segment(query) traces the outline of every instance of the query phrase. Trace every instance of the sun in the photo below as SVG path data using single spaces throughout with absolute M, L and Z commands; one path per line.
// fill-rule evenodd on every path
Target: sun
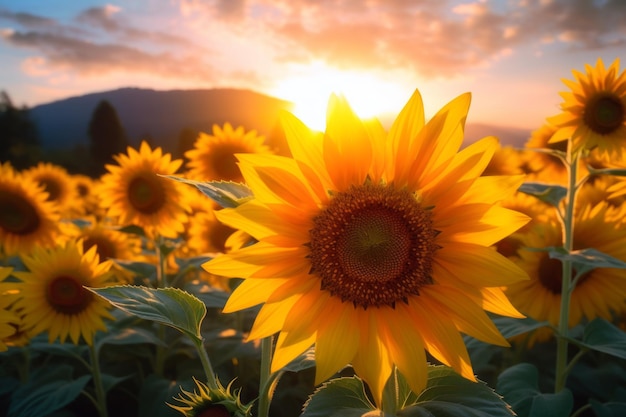
M 317 61 L 302 67 L 297 68 L 292 76 L 286 76 L 271 89 L 270 94 L 295 103 L 292 113 L 312 129 L 323 131 L 326 124 L 326 108 L 331 93 L 342 95 L 352 103 L 354 112 L 361 118 L 379 117 L 382 122 L 385 115 L 395 114 L 401 109 L 408 99 L 406 86 L 371 72 L 352 70 L 343 70 L 332 67 L 321 61 Z

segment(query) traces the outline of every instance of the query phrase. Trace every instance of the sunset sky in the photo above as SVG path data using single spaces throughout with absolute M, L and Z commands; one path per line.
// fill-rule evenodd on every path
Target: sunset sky
M 626 63 L 626 0 L 613 0 L 175 0 L 132 0 L 107 3 L 89 0 L 0 0 L 0 89 L 7 91 L 16 105 L 33 106 L 68 97 L 124 87 L 142 87 L 160 90 L 223 87 L 245 88 L 295 102 L 295 113 L 306 122 L 319 128 L 330 92 L 343 93 L 361 116 L 398 112 L 416 87 L 422 92 L 428 115 L 459 94 L 472 91 L 471 121 L 527 129 L 537 129 L 547 117 L 557 113 L 561 99 L 558 93 L 566 90 L 561 78 L 573 79 L 572 73 L 602 58 L 607 66 L 620 57 L 622 71 Z

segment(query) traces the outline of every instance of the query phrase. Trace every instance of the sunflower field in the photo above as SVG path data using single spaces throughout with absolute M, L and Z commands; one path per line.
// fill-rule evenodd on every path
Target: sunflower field
M 375 119 L 359 119 L 343 96 L 330 96 L 325 132 L 314 131 L 286 111 L 280 120 L 287 142 L 279 147 L 254 131 L 225 124 L 198 136 L 184 163 L 146 142 L 117 155 L 100 178 L 72 174 L 49 162 L 18 171 L 9 161 L 0 164 L 0 414 L 13 417 L 52 416 L 323 417 L 327 416 L 470 417 L 624 417 L 626 409 L 626 70 L 599 60 L 565 81 L 560 112 L 533 131 L 523 148 L 504 147 L 493 135 L 464 146 L 464 124 L 470 108 L 470 93 L 457 96 L 426 121 L 421 93 L 417 89 L 388 129 Z

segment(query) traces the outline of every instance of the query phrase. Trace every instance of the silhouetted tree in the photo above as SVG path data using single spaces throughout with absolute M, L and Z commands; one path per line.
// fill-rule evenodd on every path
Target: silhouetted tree
M 40 160 L 40 150 L 36 127 L 34 123 L 30 120 L 28 108 L 24 107 L 19 109 L 14 106 L 7 92 L 1 90 L 0 95 L 0 161 L 3 162 L 9 161 L 14 168 L 23 169 L 33 165 Z
M 196 130 L 187 127 L 182 129 L 179 133 L 178 138 L 177 151 L 174 157 L 179 159 L 184 158 L 186 163 L 188 159 L 184 157 L 184 153 L 189 150 L 193 149 L 195 141 L 198 137 L 199 132 Z
M 114 163 L 113 155 L 125 152 L 129 142 L 125 130 L 122 125 L 115 109 L 107 100 L 102 100 L 97 106 L 94 111 L 88 127 L 88 133 L 90 140 L 90 153 L 95 164 L 93 168 L 93 175 L 98 176 L 105 172 L 104 165 L 108 163 Z

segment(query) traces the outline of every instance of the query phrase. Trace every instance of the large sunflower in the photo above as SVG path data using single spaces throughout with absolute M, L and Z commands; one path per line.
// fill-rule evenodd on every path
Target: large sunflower
M 525 278 L 524 272 L 490 246 L 525 224 L 528 217 L 497 205 L 498 201 L 512 194 L 521 183 L 521 176 L 480 177 L 498 145 L 494 137 L 484 138 L 459 152 L 471 96 L 465 93 L 449 103 L 426 124 L 421 95 L 416 91 L 386 134 L 379 122 L 365 123 L 354 114 L 345 99 L 331 96 L 325 134 L 314 133 L 290 113 L 282 119 L 293 158 L 273 155 L 238 155 L 243 176 L 256 198 L 235 208 L 215 212 L 219 220 L 254 237 L 258 243 L 221 255 L 206 263 L 204 268 L 217 275 L 245 278 L 229 298 L 224 311 L 231 312 L 263 304 L 248 337 L 255 339 L 279 333 L 271 368 L 276 372 L 313 344 L 316 348 L 316 382 L 321 382 L 349 363 L 368 384 L 379 404 L 384 386 L 395 364 L 416 393 L 425 388 L 427 375 L 425 350 L 469 379 L 475 379 L 469 358 L 459 331 L 497 345 L 507 345 L 483 309 L 520 318 L 499 287 Z
M 547 120 L 559 129 L 552 138 L 551 142 L 571 139 L 574 151 L 582 149 L 597 149 L 601 152 L 610 155 L 620 155 L 626 146 L 626 71 L 619 73 L 619 58 L 606 69 L 602 59 L 598 59 L 595 68 L 587 65 L 585 74 L 574 70 L 575 81 L 567 80 L 562 80 L 572 91 L 559 93 L 564 100 L 561 105 L 562 113 Z
M 98 191 L 101 195 L 101 206 L 107 209 L 107 215 L 113 217 L 120 225 L 135 225 L 141 227 L 151 236 L 177 237 L 184 229 L 189 209 L 182 183 L 159 176 L 175 174 L 182 164 L 182 160 L 172 160 L 169 153 L 164 154 L 159 146 L 153 150 L 145 141 L 140 144 L 139 152 L 131 147 L 127 148 L 127 154 L 119 154 L 114 157 L 118 165 L 105 165 L 109 173 L 102 176 Z
M 50 246 L 54 244 L 56 237 L 60 234 L 59 223 L 60 217 L 57 205 L 47 200 L 47 196 L 42 186 L 33 180 L 18 173 L 8 164 L 0 164 L 0 256 L 10 256 L 29 252 L 36 246 Z
M 20 279 L 21 297 L 17 302 L 17 308 L 23 316 L 24 325 L 34 335 L 47 331 L 50 344 L 58 338 L 62 344 L 68 336 L 74 344 L 78 344 L 81 336 L 86 343 L 91 344 L 97 330 L 107 330 L 103 319 L 114 319 L 109 312 L 110 303 L 83 287 L 101 287 L 113 284 L 109 261 L 100 262 L 95 246 L 84 253 L 82 241 L 68 241 L 65 245 L 46 250 L 42 249 L 35 250 L 32 255 L 21 257 L 28 271 L 13 272 L 13 275 Z
M 535 249 L 549 247 L 560 247 L 562 240 L 560 223 L 553 221 L 545 221 L 537 224 L 524 235 L 524 242 L 518 253 L 517 261 L 532 279 L 507 286 L 506 293 L 514 305 L 523 313 L 539 321 L 547 321 L 556 327 L 559 321 L 561 298 L 561 288 L 562 274 L 561 261 L 549 257 L 548 252 Z M 613 314 L 625 311 L 626 289 L 624 285 L 626 273 L 623 269 L 609 268 L 596 268 L 586 273 L 580 278 L 571 295 L 569 322 L 570 327 L 577 325 L 584 319 L 590 320 L 597 317 L 611 319 Z M 616 225 L 609 216 L 611 207 L 606 201 L 595 205 L 587 204 L 580 207 L 575 215 L 573 241 L 575 250 L 592 248 L 626 262 L 626 247 L 623 243 L 626 224 Z
M 225 123 L 222 129 L 217 125 L 213 125 L 213 134 L 211 135 L 201 132 L 195 143 L 193 149 L 186 152 L 185 156 L 190 160 L 187 164 L 188 176 L 193 179 L 203 181 L 223 180 L 239 182 L 243 179 L 234 154 L 241 153 L 272 153 L 269 147 L 264 144 L 265 140 L 264 136 L 259 136 L 255 130 L 245 131 L 241 125 L 235 130 L 229 123 Z

